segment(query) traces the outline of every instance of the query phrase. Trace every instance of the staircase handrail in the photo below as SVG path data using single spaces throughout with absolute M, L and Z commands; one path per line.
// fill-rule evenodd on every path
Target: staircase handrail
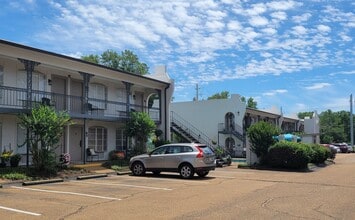
M 204 144 L 205 144 L 213 149 L 215 149 L 215 148 L 212 144 L 212 139 L 210 139 L 207 135 L 202 132 L 189 122 L 184 119 L 174 111 L 171 111 L 171 122 L 173 122 L 186 131 L 191 135 L 197 140 L 200 141 L 202 140 Z

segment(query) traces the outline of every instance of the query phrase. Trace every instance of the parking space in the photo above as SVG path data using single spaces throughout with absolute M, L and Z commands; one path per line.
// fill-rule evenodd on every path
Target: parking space
M 140 177 L 128 175 L 119 176 L 113 175 L 103 178 L 80 180 L 75 180 L 49 184 L 26 186 L 15 185 L 3 187 L 0 192 L 1 197 L 0 204 L 0 216 L 6 216 L 12 219 L 36 219 L 40 218 L 51 219 L 57 219 L 59 215 L 62 217 L 69 216 L 80 211 L 84 207 L 94 206 L 98 203 L 121 203 L 128 199 L 135 199 L 135 196 L 144 193 L 157 194 L 161 195 L 162 193 L 166 194 L 172 191 L 190 187 L 192 186 L 207 185 L 214 181 L 217 177 L 212 175 L 205 178 L 201 178 L 196 176 L 192 179 L 181 179 L 179 175 L 167 173 L 163 173 L 157 176 L 147 173 L 147 175 Z
M 313 173 L 279 172 L 245 169 L 238 169 L 234 163 L 232 166 L 220 168 L 210 172 L 207 177 L 201 178 L 196 175 L 191 179 L 182 179 L 177 173 L 161 173 L 161 175 L 155 175 L 148 173 L 144 176 L 120 175 L 111 175 L 101 178 L 68 181 L 56 183 L 30 186 L 10 185 L 0 189 L 0 216 L 5 219 L 90 219 L 97 217 L 111 219 L 127 217 L 142 218 L 154 218 L 154 212 L 162 210 L 164 215 L 172 217 L 181 215 L 173 212 L 176 209 L 183 210 L 187 213 L 199 210 L 201 208 L 191 204 L 199 204 L 199 206 L 217 205 L 215 201 L 227 204 L 230 200 L 238 201 L 234 199 L 239 197 L 245 200 L 248 193 L 252 193 L 258 190 L 270 187 L 276 184 L 294 184 L 298 185 L 305 179 L 311 179 Z

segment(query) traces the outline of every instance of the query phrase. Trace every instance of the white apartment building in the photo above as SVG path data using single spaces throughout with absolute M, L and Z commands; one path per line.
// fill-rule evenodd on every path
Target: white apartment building
M 229 99 L 218 99 L 182 102 L 171 103 L 171 113 L 172 131 L 188 141 L 194 141 L 204 143 L 212 147 L 220 146 L 224 148 L 234 157 L 246 157 L 246 163 L 251 164 L 257 162 L 256 155 L 250 149 L 250 144 L 247 137 L 247 130 L 251 125 L 261 121 L 265 121 L 279 127 L 283 133 L 295 133 L 293 132 L 303 133 L 302 138 L 303 142 L 319 143 L 319 119 L 316 112 L 312 118 L 303 120 L 295 118 L 287 117 L 277 113 L 261 110 L 246 107 L 246 103 L 241 101 L 241 96 L 233 93 Z

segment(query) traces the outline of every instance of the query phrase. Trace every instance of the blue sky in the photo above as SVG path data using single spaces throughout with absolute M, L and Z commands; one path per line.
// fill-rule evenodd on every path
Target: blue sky
M 170 76 L 175 80 L 174 101 L 191 101 L 196 94 L 195 87 L 199 85 L 199 98 L 204 99 L 216 93 L 227 91 L 231 94 L 239 94 L 247 98 L 252 97 L 257 101 L 259 109 L 266 110 L 273 108 L 277 110 L 282 109 L 284 114 L 290 116 L 299 112 L 316 110 L 320 112 L 330 109 L 336 111 L 350 109 L 349 96 L 355 93 L 355 48 L 354 44 L 355 30 L 355 3 L 351 0 L 312 0 L 300 1 L 286 0 L 282 1 L 214 0 L 157 0 L 153 1 L 141 0 L 112 0 L 88 1 L 70 0 L 66 1 L 16 0 L 2 2 L 0 13 L 0 38 L 6 40 L 58 53 L 76 57 L 91 54 L 100 54 L 109 48 L 119 52 L 127 49 L 131 50 L 154 71 L 156 65 L 166 65 Z

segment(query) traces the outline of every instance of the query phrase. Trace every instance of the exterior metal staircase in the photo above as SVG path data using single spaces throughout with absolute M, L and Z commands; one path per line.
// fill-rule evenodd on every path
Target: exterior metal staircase
M 185 141 L 192 142 L 205 144 L 208 146 L 213 149 L 217 147 L 212 144 L 213 142 L 209 137 L 194 126 L 189 122 L 184 119 L 176 113 L 172 111 L 171 112 L 171 130 L 182 137 L 183 138 L 187 140 Z
M 235 124 L 233 124 L 233 129 L 226 129 L 225 125 L 224 123 L 220 123 L 218 129 L 218 131 L 219 133 L 227 135 L 230 134 L 234 136 L 240 140 L 244 142 L 245 138 L 244 134 L 243 136 L 243 131 L 242 127 L 239 126 Z

